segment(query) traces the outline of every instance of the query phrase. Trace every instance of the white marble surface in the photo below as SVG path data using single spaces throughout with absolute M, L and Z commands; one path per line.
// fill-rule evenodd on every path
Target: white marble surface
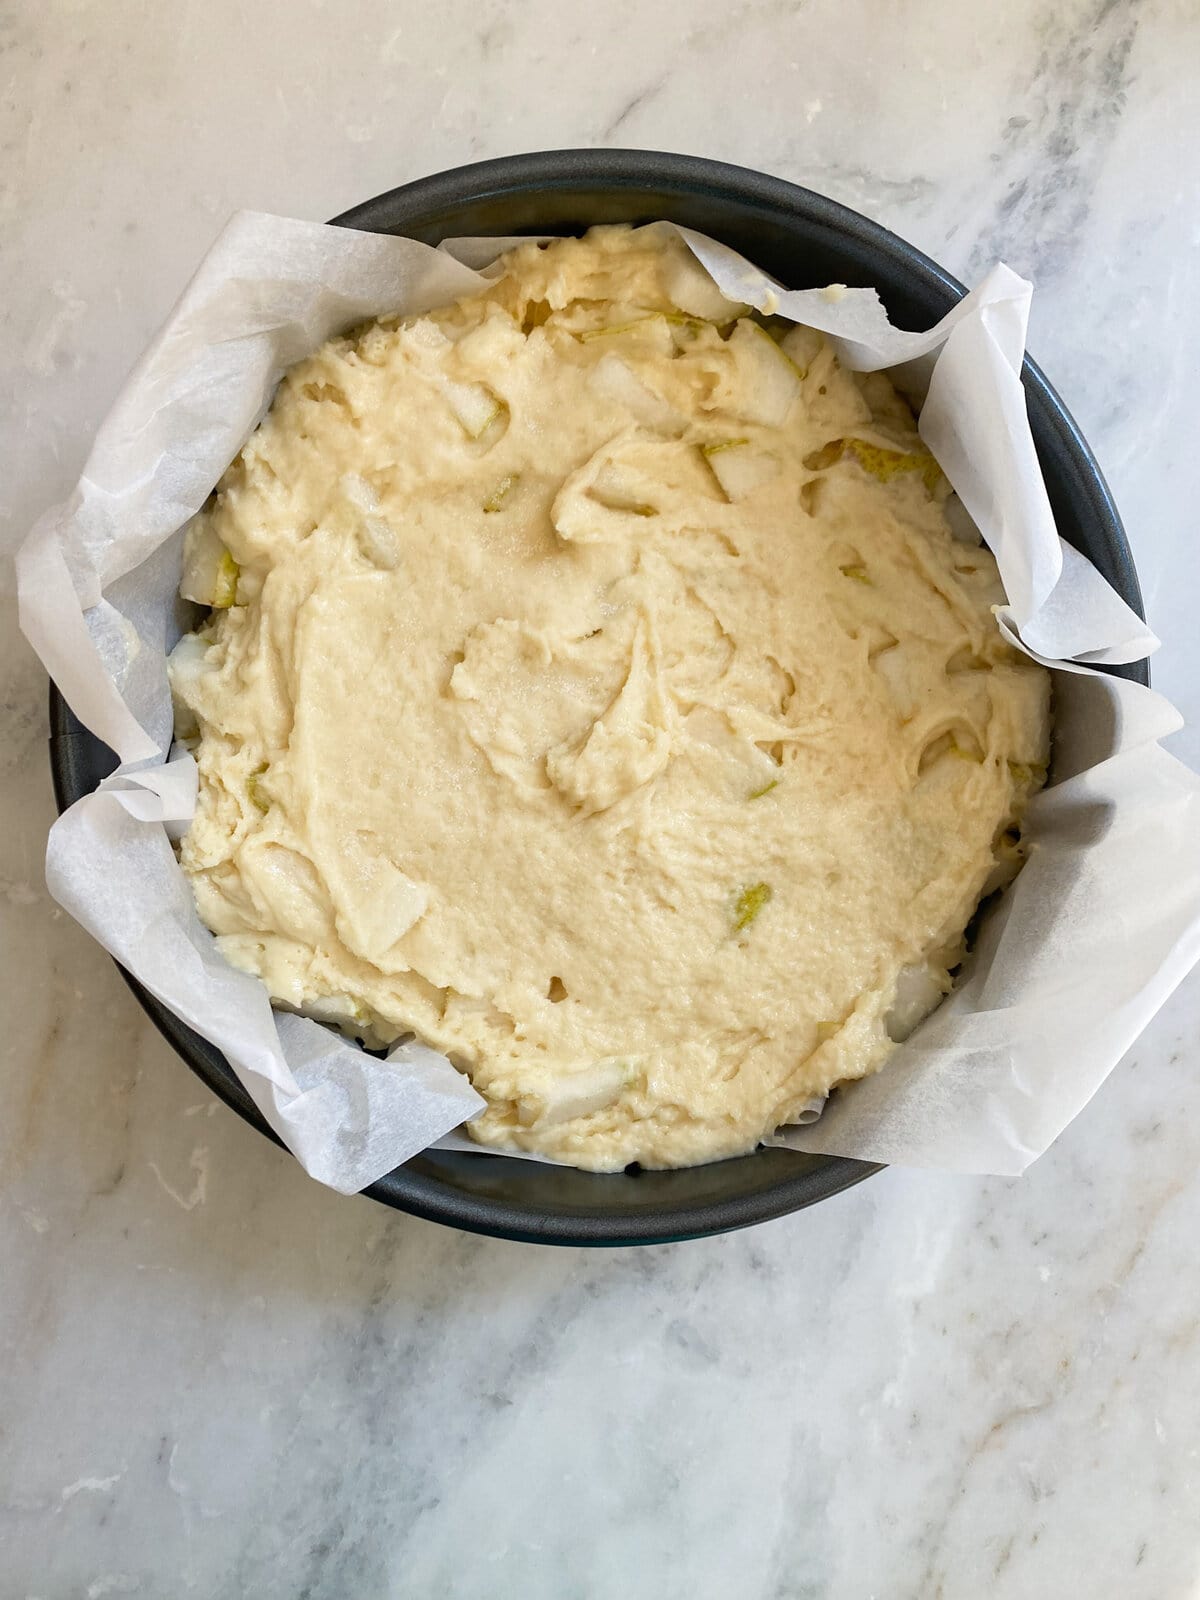
M 892 1171 L 816 1209 L 735 1237 L 632 1253 L 553 1251 L 472 1239 L 322 1191 L 203 1091 L 153 1032 L 104 956 L 46 898 L 39 863 L 52 808 L 44 752 L 44 681 L 15 629 L 7 575 L 0 652 L 0 888 L 7 1002 L 0 1107 L 0 1600 L 108 1595 L 569 1600 L 612 1595 L 763 1600 L 1185 1599 L 1200 1586 L 1200 1082 L 1200 980 L 1187 983 L 1059 1144 L 1018 1183 Z M 0 10 L 0 452 L 4 543 L 69 486 L 119 381 L 230 209 L 249 205 L 319 218 L 410 177 L 492 153 L 577 144 L 631 144 L 721 156 L 807 183 L 874 214 L 969 278 L 1000 255 L 1039 283 L 1030 343 L 1096 446 L 1129 524 L 1152 621 L 1166 640 L 1154 675 L 1197 725 L 1175 748 L 1200 759 L 1200 655 L 1193 523 L 1200 485 L 1191 384 L 1200 329 L 1200 16 L 1192 0 L 1024 0 L 992 9 L 937 1 L 600 1 L 586 13 L 540 0 L 452 0 L 434 12 L 410 1 L 59 3 Z

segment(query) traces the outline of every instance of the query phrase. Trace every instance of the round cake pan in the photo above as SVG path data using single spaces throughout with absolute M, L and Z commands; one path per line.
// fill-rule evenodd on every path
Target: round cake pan
M 833 282 L 877 288 L 894 324 L 919 331 L 935 324 L 966 290 L 920 251 L 877 224 L 827 198 L 761 173 L 688 156 L 642 151 L 579 150 L 526 154 L 458 168 L 393 189 L 334 218 L 343 227 L 405 235 L 431 243 L 455 236 L 580 232 L 597 223 L 640 223 L 664 218 L 721 239 L 792 288 L 817 287 Z M 777 1217 L 829 1197 L 880 1170 L 867 1163 L 762 1149 L 752 1155 L 687 1170 L 599 1175 L 520 1159 L 427 1150 L 366 1190 L 372 1198 L 422 1217 L 476 1232 L 532 1242 L 584 1245 L 650 1244 L 711 1235 Z M 1071 417 L 1037 366 L 1027 359 L 1022 373 L 1033 434 L 1060 534 L 1091 560 L 1128 603 L 1142 613 L 1139 585 L 1122 524 L 1096 461 Z M 54 689 L 51 693 L 51 761 L 59 810 L 93 789 L 115 764 L 111 752 L 83 728 Z M 274 1137 L 222 1055 L 125 974 L 138 1001 L 185 1062 L 223 1100 L 263 1133 Z M 1147 670 L 1141 662 L 1115 671 L 1145 683 Z

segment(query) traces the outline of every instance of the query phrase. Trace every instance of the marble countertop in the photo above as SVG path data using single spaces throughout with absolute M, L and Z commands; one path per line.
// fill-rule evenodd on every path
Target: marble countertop
M 0 889 L 7 1005 L 0 1121 L 0 1598 L 147 1596 L 584 1600 L 616 1594 L 683 1600 L 1185 1599 L 1200 1586 L 1200 977 L 1187 982 L 1057 1146 L 1016 1183 L 893 1170 L 810 1211 L 731 1237 L 641 1251 L 556 1251 L 470 1238 L 325 1191 L 205 1093 L 155 1033 L 105 957 L 46 896 L 40 862 L 52 805 L 45 755 L 45 681 L 16 629 L 8 572 L 0 646 Z M 1200 332 L 1200 16 L 1191 0 L 1018 0 L 1006 7 L 826 0 L 553 6 L 549 0 L 452 0 L 434 13 L 407 0 L 151 6 L 6 7 L 1 18 L 0 517 L 6 549 L 71 482 L 123 376 L 230 210 L 244 205 L 320 218 L 411 177 L 491 154 L 576 144 L 681 149 L 757 166 L 831 194 L 889 224 L 969 280 L 1000 256 L 1037 282 L 1030 344 L 1094 444 L 1129 526 L 1151 620 L 1166 641 L 1153 673 L 1194 725 L 1173 748 L 1200 762 L 1200 657 L 1193 522 L 1200 492 L 1192 371 Z

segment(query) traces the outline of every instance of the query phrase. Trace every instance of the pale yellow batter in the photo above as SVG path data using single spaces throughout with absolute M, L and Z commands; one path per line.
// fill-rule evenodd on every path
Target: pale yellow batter
M 682 244 L 660 230 L 597 229 L 583 240 L 520 248 L 489 292 L 405 325 L 384 322 L 330 343 L 294 369 L 190 536 L 184 592 L 218 608 L 172 657 L 180 732 L 193 739 L 201 776 L 198 810 L 181 852 L 201 912 L 231 963 L 262 976 L 277 1002 L 341 1024 L 374 1045 L 411 1032 L 450 1055 L 490 1103 L 472 1136 L 592 1168 L 687 1165 L 749 1150 L 837 1083 L 877 1070 L 899 1036 L 943 994 L 979 896 L 1013 870 L 1019 851 L 1011 831 L 1048 758 L 1048 674 L 1003 644 L 989 607 L 1002 598 L 992 557 L 951 537 L 943 512 L 948 490 L 886 378 L 848 375 L 817 333 L 763 329 L 722 298 Z

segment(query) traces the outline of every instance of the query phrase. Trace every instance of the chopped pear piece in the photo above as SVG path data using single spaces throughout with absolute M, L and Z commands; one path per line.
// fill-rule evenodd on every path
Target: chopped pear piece
M 460 424 L 470 439 L 478 441 L 507 410 L 507 405 L 484 384 L 471 382 L 465 383 L 439 376 L 438 386 Z
M 739 895 L 735 905 L 734 924 L 734 932 L 743 931 L 752 925 L 773 896 L 773 891 L 770 885 L 764 882 L 759 882 L 743 889 Z
M 928 491 L 934 493 L 942 477 L 941 470 L 932 454 L 926 450 L 902 451 L 885 448 L 863 439 L 852 437 L 832 440 L 804 458 L 803 466 L 812 471 L 820 471 L 832 466 L 849 453 L 864 471 L 881 482 L 887 482 L 899 475 L 914 472 L 919 472 Z
M 346 499 L 360 511 L 371 513 L 378 510 L 379 501 L 377 492 L 367 480 L 357 473 L 348 472 L 343 474 L 339 481 L 339 486 Z
M 246 787 L 248 797 L 253 805 L 261 812 L 265 814 L 270 808 L 270 801 L 264 793 L 259 780 L 268 769 L 268 763 L 264 761 L 254 768 L 248 776 Z
M 428 318 L 421 318 L 401 329 L 401 337 L 406 344 L 415 345 L 422 349 L 440 354 L 447 349 L 451 341 L 441 327 Z
M 650 517 L 658 514 L 657 507 L 647 502 L 639 492 L 638 488 L 616 462 L 610 461 L 602 465 L 596 475 L 588 493 L 591 498 L 607 509 L 629 513 L 641 517 Z
M 919 663 L 914 661 L 911 648 L 902 643 L 895 643 L 890 647 L 880 650 L 871 657 L 871 664 L 887 686 L 902 720 L 909 721 L 919 707 L 921 696 L 918 686 L 922 681 Z
M 809 366 L 820 352 L 824 342 L 823 336 L 816 329 L 803 325 L 795 325 L 785 334 L 780 342 L 780 347 L 783 352 L 793 363 L 802 377 L 807 375 Z
M 352 508 L 351 525 L 363 554 L 374 566 L 382 570 L 394 570 L 399 563 L 401 553 L 399 536 L 395 528 L 384 518 L 378 514 L 380 501 L 377 491 L 366 479 L 355 473 L 345 473 L 339 481 L 339 487 L 346 501 Z
M 611 442 L 565 479 L 551 507 L 551 521 L 560 537 L 569 541 L 591 542 L 617 536 L 628 537 L 633 530 L 628 518 L 649 518 L 658 514 L 658 508 L 647 498 L 656 486 L 652 478 L 614 456 L 625 448 L 625 440 Z
M 648 428 L 667 433 L 681 431 L 685 424 L 684 416 L 652 389 L 615 353 L 609 352 L 598 362 L 591 375 L 591 382 L 597 392 L 621 406 L 638 422 Z
M 366 557 L 381 570 L 394 570 L 400 561 L 400 543 L 396 530 L 383 517 L 368 515 L 361 519 L 357 532 L 359 543 Z
M 227 609 L 235 604 L 238 578 L 240 570 L 231 553 L 223 549 L 215 580 L 212 604 L 215 609 Z
M 232 555 L 215 532 L 209 519 L 203 515 L 194 520 L 186 536 L 184 561 L 180 592 L 183 598 L 218 609 L 227 609 L 235 604 L 239 567 Z
M 193 688 L 198 678 L 206 669 L 208 655 L 213 641 L 201 633 L 191 632 L 182 635 L 167 657 L 168 672 L 172 688 L 176 693 L 185 694 Z
M 926 962 L 905 966 L 899 972 L 891 1005 L 884 1019 L 886 1030 L 891 1039 L 898 1043 L 908 1038 L 924 1018 L 934 1010 L 951 988 L 951 981 L 945 968 Z
M 824 471 L 838 462 L 843 456 L 845 449 L 845 440 L 835 439 L 829 441 L 818 449 L 807 454 L 803 459 L 803 465 L 807 470 L 815 472 Z
M 732 502 L 740 501 L 779 475 L 782 468 L 778 458 L 769 452 L 755 448 L 745 439 L 734 439 L 701 446 L 702 453 L 728 500 Z
M 416 348 L 412 353 L 417 366 L 422 370 L 445 400 L 466 434 L 471 440 L 480 440 L 508 411 L 507 404 L 483 383 L 450 378 L 428 357 L 441 358 L 452 343 L 443 330 L 429 319 L 422 319 L 404 330 L 405 343 Z
M 502 510 L 507 499 L 519 480 L 519 474 L 506 474 L 488 495 L 483 504 L 483 512 L 488 513 L 496 513 Z
M 1046 781 L 1047 769 L 1044 763 L 1027 763 L 1010 760 L 1006 764 L 1015 783 L 1023 787 L 1032 788 L 1040 787 Z
M 627 1060 L 609 1059 L 599 1061 L 585 1068 L 537 1075 L 534 1091 L 521 1096 L 517 1104 L 518 1120 L 522 1126 L 549 1125 L 593 1114 L 613 1104 L 638 1076 L 636 1067 Z M 534 1079 L 533 1073 L 526 1073 L 526 1080 Z
M 525 335 L 518 323 L 507 313 L 494 306 L 483 323 L 455 339 L 457 361 L 463 363 L 465 371 L 477 371 L 485 374 L 502 370 L 505 364 L 518 357 L 524 346 Z
M 920 474 L 927 490 L 932 493 L 943 475 L 935 459 L 928 450 L 902 451 L 886 449 L 858 438 L 845 440 L 846 447 L 854 456 L 864 471 L 881 482 L 887 482 L 899 475 L 916 471 Z
M 199 679 L 206 669 L 211 641 L 196 633 L 185 633 L 168 656 L 168 675 L 173 705 L 176 737 L 183 739 L 194 738 L 200 730 L 192 703 Z
M 737 372 L 737 392 L 731 402 L 737 413 L 752 422 L 771 427 L 781 425 L 801 391 L 801 374 L 786 352 L 756 322 L 743 318 L 736 323 L 727 345 L 735 360 Z
M 352 1034 L 361 1031 L 362 1025 L 370 1023 L 370 1013 L 360 1001 L 347 994 L 335 994 L 326 996 L 306 997 L 303 1003 L 303 1014 Z
M 668 317 L 662 313 L 648 313 L 643 316 L 617 322 L 600 327 L 584 329 L 576 335 L 581 343 L 589 344 L 601 341 L 622 341 L 635 344 L 646 354 L 668 356 L 675 349 L 675 339 Z
M 672 254 L 664 258 L 667 293 L 671 301 L 682 312 L 694 317 L 716 323 L 725 323 L 745 315 L 750 307 L 744 302 L 732 301 L 726 298 L 708 272 L 690 252 L 685 256 Z

